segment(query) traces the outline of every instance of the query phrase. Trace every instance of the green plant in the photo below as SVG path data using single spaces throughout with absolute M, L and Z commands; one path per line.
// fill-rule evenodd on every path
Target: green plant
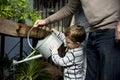
M 0 75 L 0 79 L 5 80 L 13 80 L 11 79 L 12 77 L 8 79 L 8 77 L 9 77 L 11 73 L 10 72 L 11 66 L 11 62 L 12 62 L 9 58 L 7 54 L 4 54 L 3 58 L 0 59 L 0 71 L 1 69 Z
M 32 4 L 30 0 L 0 0 L 0 5 L 1 3 L 0 8 L 0 17 L 1 17 L 13 20 L 17 22 L 26 22 L 26 19 L 28 23 L 29 22 L 28 26 L 29 24 L 30 26 L 33 25 L 34 21 L 39 18 L 41 18 L 39 14 L 39 12 L 34 9 L 33 8 L 31 4 Z
M 9 59 L 8 55 L 6 53 L 4 56 L 0 61 L 1 65 L 0 66 L 2 68 L 4 68 L 4 70 L 8 69 L 10 67 L 11 63 L 11 61 Z M 5 63 L 7 64 L 2 64 Z
M 44 63 L 40 60 L 38 59 L 34 59 L 36 60 L 32 60 L 21 64 L 15 66 L 15 70 L 16 68 L 14 75 L 14 79 L 17 80 L 50 80 L 50 76 L 45 69 L 47 66 L 46 64 L 42 64 Z

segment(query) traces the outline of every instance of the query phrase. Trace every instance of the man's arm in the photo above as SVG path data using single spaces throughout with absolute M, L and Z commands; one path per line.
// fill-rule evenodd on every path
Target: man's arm
M 71 15 L 76 12 L 77 8 L 78 10 L 80 5 L 80 0 L 69 0 L 69 1 L 66 6 L 65 6 L 58 11 L 52 15 L 44 19 L 40 20 L 36 20 L 36 21 L 33 26 L 36 27 L 42 25 L 44 25 L 58 21 L 62 19 Z

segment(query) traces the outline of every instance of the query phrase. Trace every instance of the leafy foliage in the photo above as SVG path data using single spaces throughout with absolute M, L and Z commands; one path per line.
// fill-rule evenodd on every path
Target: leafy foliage
M 38 18 L 40 18 L 39 12 L 34 9 L 33 8 L 29 0 L 0 0 L 0 17 L 1 17 L 13 20 L 17 22 L 19 22 L 29 20 L 30 22 L 29 26 L 30 25 L 33 25 L 34 21 Z
M 32 60 L 22 64 L 20 64 L 15 67 L 16 69 L 14 75 L 14 79 L 17 80 L 50 80 L 50 77 L 46 70 L 45 71 L 46 65 L 41 62 L 40 60 L 36 59 L 34 60 Z
M 5 69 L 9 68 L 10 64 L 11 66 L 11 61 L 9 59 L 8 55 L 6 53 L 4 56 L 0 61 L 1 65 L 0 64 L 0 68 L 4 68 Z M 6 63 L 7 64 L 2 64 L 2 63 Z
M 10 78 L 9 76 L 11 73 L 10 72 L 11 68 L 11 64 L 12 62 L 9 58 L 7 54 L 4 54 L 3 58 L 1 58 L 0 63 L 1 63 L 0 66 L 0 71 L 1 69 L 0 75 L 0 79 L 5 80 L 13 80 L 11 76 Z M 3 72 L 2 73 L 2 71 L 3 71 Z

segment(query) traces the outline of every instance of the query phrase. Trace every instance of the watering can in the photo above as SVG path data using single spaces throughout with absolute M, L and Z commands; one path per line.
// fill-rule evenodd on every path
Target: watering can
M 33 48 L 31 44 L 30 43 L 29 39 L 29 35 L 31 31 L 33 28 L 33 26 L 29 31 L 27 36 L 27 40 L 29 45 L 33 50 L 33 52 L 32 52 L 24 59 L 19 61 L 15 60 L 13 60 L 13 65 L 28 61 L 34 59 L 36 59 L 42 57 L 46 58 L 46 59 L 50 57 L 51 55 L 50 46 L 54 44 L 59 48 L 62 44 L 63 43 L 61 39 L 57 37 L 55 33 L 53 32 L 45 38 L 43 40 L 39 40 L 36 46 L 36 48 Z M 35 56 L 31 56 L 37 51 L 41 54 L 39 54 Z

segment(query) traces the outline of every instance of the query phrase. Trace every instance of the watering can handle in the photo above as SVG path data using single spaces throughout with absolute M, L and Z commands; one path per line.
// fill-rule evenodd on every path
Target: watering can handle
M 30 41 L 29 37 L 30 33 L 34 27 L 32 27 L 28 32 L 27 36 L 27 40 L 28 44 L 32 50 L 33 49 L 35 51 L 37 50 L 34 48 L 33 47 L 30 42 Z

